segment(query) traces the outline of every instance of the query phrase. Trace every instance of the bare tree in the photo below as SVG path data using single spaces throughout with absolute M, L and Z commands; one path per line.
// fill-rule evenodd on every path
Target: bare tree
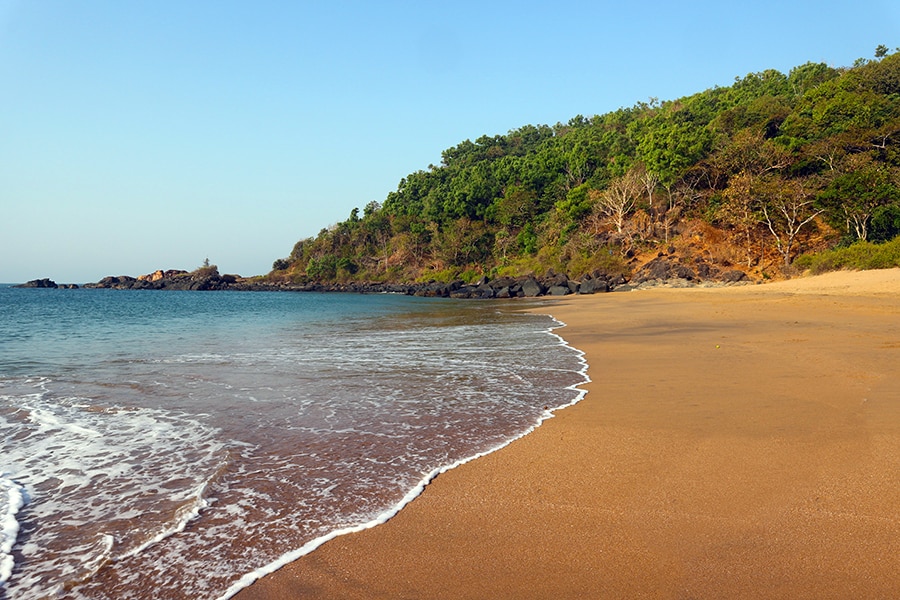
M 500 257 L 500 260 L 502 264 L 506 263 L 509 250 L 516 241 L 516 237 L 512 235 L 508 229 L 504 228 L 497 231 L 494 237 L 494 246 Z
M 640 181 L 647 193 L 649 214 L 653 217 L 655 214 L 653 194 L 660 182 L 658 175 L 644 168 L 640 174 Z
M 802 182 L 784 180 L 779 177 L 772 177 L 760 183 L 761 208 L 765 223 L 773 237 L 777 251 L 782 256 L 785 266 L 791 266 L 795 244 L 801 230 L 823 212 L 821 209 L 814 209 L 812 196 L 804 187 Z
M 664 242 L 668 245 L 670 238 L 673 226 L 677 223 L 686 207 L 692 206 L 696 201 L 702 197 L 702 193 L 697 189 L 695 183 L 683 179 L 674 185 L 670 184 L 662 184 L 666 194 L 666 202 L 662 209 L 661 220 L 664 232 Z
M 591 190 L 588 195 L 594 203 L 594 211 L 607 220 L 612 223 L 618 233 L 623 233 L 626 217 L 633 211 L 637 199 L 641 192 L 641 183 L 634 171 L 630 171 L 623 176 L 612 181 L 605 190 Z
M 753 264 L 753 234 L 759 222 L 756 209 L 756 200 L 752 192 L 754 177 L 745 170 L 737 175 L 732 177 L 723 195 L 725 201 L 719 210 L 718 216 L 724 221 L 735 228 L 743 240 L 746 257 L 746 265 L 750 268 Z

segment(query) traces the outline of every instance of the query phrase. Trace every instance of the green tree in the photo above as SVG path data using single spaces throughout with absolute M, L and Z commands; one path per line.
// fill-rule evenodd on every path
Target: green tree
M 322 281 L 333 280 L 337 273 L 337 268 L 338 258 L 331 254 L 328 254 L 321 257 L 311 259 L 307 265 L 306 270 L 306 274 L 309 279 L 316 281 Z
M 894 170 L 883 164 L 879 164 L 866 155 L 856 156 L 851 168 L 833 179 L 817 198 L 818 205 L 821 209 L 826 210 L 832 224 L 851 234 L 858 240 L 868 240 L 872 218 L 876 214 L 896 205 L 900 199 L 900 190 L 897 189 Z
M 536 209 L 536 194 L 531 190 L 527 189 L 520 185 L 510 185 L 505 189 L 503 195 L 494 202 L 494 218 L 502 225 L 518 228 L 531 219 Z
M 681 118 L 672 118 L 652 123 L 637 145 L 637 158 L 646 165 L 647 169 L 657 174 L 662 183 L 669 184 L 676 182 L 683 173 L 707 154 L 712 145 L 712 135 L 704 125 L 692 121 L 688 115 Z
M 532 255 L 536 253 L 538 248 L 538 237 L 531 223 L 529 221 L 523 228 L 517 236 L 517 241 L 523 254 Z
M 590 213 L 595 202 L 591 198 L 590 193 L 591 187 L 587 184 L 583 184 L 570 190 L 564 199 L 557 202 L 556 207 L 557 211 L 562 215 L 564 219 L 570 222 L 578 222 Z
M 788 84 L 794 96 L 799 97 L 808 91 L 840 75 L 840 71 L 831 67 L 824 63 L 816 63 L 808 62 L 791 70 L 788 77 Z

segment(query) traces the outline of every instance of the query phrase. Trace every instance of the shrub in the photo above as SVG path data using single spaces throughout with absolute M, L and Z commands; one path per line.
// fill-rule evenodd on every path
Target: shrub
M 900 267 L 900 235 L 891 241 L 880 244 L 862 241 L 845 247 L 814 254 L 805 254 L 796 259 L 795 266 L 803 269 L 807 269 L 814 274 L 843 269 L 862 270 L 891 268 Z

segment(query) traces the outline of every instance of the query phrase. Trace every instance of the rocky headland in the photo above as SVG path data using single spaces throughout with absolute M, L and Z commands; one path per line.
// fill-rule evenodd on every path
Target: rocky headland
M 99 282 L 84 284 L 85 289 L 212 291 L 292 291 L 315 292 L 390 293 L 429 297 L 442 297 L 476 299 L 496 299 L 602 293 L 656 287 L 683 287 L 731 285 L 753 283 L 744 271 L 737 269 L 726 269 L 700 258 L 687 259 L 669 254 L 661 253 L 635 271 L 630 277 L 596 271 L 573 278 L 566 274 L 550 271 L 542 276 L 531 275 L 515 277 L 482 278 L 475 282 L 454 281 L 450 282 L 433 281 L 408 283 L 356 282 L 339 284 L 333 283 L 280 281 L 264 278 L 245 278 L 238 275 L 220 274 L 216 268 L 203 268 L 190 272 L 182 270 L 160 270 L 136 277 L 125 275 L 104 277 Z M 16 287 L 39 288 L 78 288 L 73 284 L 58 284 L 49 279 L 36 279 Z

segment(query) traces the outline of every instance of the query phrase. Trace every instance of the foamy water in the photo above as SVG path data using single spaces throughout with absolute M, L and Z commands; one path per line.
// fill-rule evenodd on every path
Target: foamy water
M 25 500 L 22 487 L 14 481 L 5 473 L 0 473 L 0 584 L 6 582 L 11 575 L 14 563 L 11 553 L 19 531 L 19 524 L 17 520 L 18 512 L 23 505 Z
M 262 574 L 309 551 L 336 535 L 381 523 L 414 497 L 436 473 L 510 442 L 549 416 L 549 410 L 580 398 L 575 386 L 586 380 L 582 358 L 549 331 L 555 325 L 549 318 L 514 314 L 493 303 L 431 301 L 384 296 L 16 290 L 0 290 L 12 317 L 0 322 L 0 582 L 8 598 L 226 598 Z
M 207 483 L 226 462 L 224 444 L 216 439 L 214 430 L 182 415 L 143 408 L 104 407 L 93 404 L 88 398 L 56 397 L 48 391 L 49 380 L 22 381 L 15 392 L 8 384 L 0 388 L 0 436 L 5 439 L 2 462 L 7 480 L 28 490 L 30 502 L 13 517 L 40 526 L 24 528 L 19 551 L 21 563 L 41 565 L 39 570 L 29 570 L 16 579 L 16 588 L 41 589 L 43 594 L 54 596 L 73 584 L 90 579 L 103 565 L 140 553 L 143 549 L 182 529 L 208 502 L 202 497 Z

